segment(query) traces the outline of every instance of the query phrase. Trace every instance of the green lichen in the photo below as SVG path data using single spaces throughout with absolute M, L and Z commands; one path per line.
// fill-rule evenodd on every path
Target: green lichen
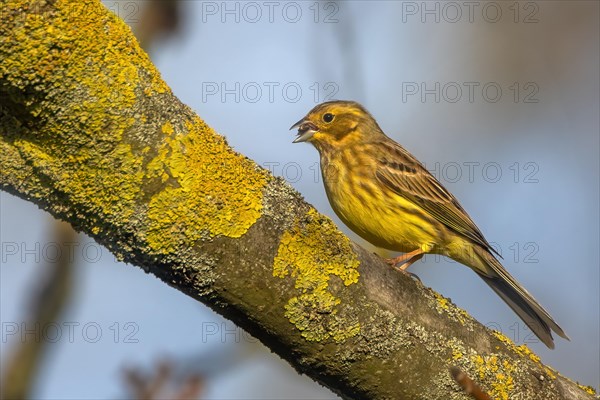
M 263 191 L 268 179 L 267 173 L 258 167 L 250 160 L 232 151 L 222 137 L 217 135 L 198 117 L 183 126 L 184 133 L 173 135 L 174 129 L 170 123 L 163 125 L 162 130 L 167 136 L 156 157 L 149 163 L 147 179 L 158 179 L 162 182 L 173 180 L 163 190 L 154 195 L 150 202 L 148 211 L 149 225 L 147 239 L 153 251 L 164 254 L 174 252 L 178 247 L 191 245 L 205 235 L 212 237 L 219 235 L 236 238 L 244 234 L 261 216 Z
M 329 286 L 333 277 L 338 277 L 346 287 L 359 281 L 359 274 L 358 270 L 359 262 L 348 239 L 340 232 L 330 219 L 318 214 L 314 209 L 310 209 L 303 220 L 298 222 L 294 227 L 283 234 L 274 263 L 273 275 L 282 278 L 291 275 L 295 280 L 295 288 L 299 291 L 298 295 L 291 298 L 285 306 L 285 316 L 302 332 L 302 336 L 311 341 L 323 341 L 330 338 L 337 342 L 341 342 L 360 333 L 360 325 L 351 315 L 347 315 L 340 298 L 336 297 Z

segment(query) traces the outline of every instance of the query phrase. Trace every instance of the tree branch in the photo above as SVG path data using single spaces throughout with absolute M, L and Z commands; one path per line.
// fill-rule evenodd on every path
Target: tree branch
M 396 399 L 431 399 L 468 398 L 447 371 L 454 364 L 474 378 L 493 398 L 591 399 L 592 395 L 546 366 L 524 346 L 516 346 L 502 335 L 490 331 L 439 295 L 388 267 L 377 257 L 348 241 L 328 218 L 317 213 L 291 187 L 230 148 L 225 141 L 173 95 L 123 22 L 96 1 L 12 1 L 3 4 L 0 32 L 0 96 L 0 152 L 2 189 L 31 201 L 89 235 L 125 261 L 139 266 L 177 289 L 197 299 L 244 328 L 296 368 L 345 398 Z

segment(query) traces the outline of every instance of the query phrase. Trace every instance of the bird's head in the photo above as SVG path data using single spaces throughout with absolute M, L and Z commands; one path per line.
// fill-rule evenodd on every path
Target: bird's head
M 317 105 L 302 119 L 293 125 L 290 129 L 298 128 L 298 135 L 293 143 L 308 142 L 312 144 L 320 151 L 368 141 L 383 134 L 376 121 L 366 109 L 358 103 L 351 101 L 331 101 Z

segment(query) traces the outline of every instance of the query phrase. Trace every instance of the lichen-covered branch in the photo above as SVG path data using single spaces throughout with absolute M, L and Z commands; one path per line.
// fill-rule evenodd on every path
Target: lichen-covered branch
M 351 243 L 328 218 L 317 213 L 293 189 L 229 147 L 225 141 L 173 95 L 124 23 L 95 0 L 17 1 L 1 2 L 0 47 L 0 156 L 2 189 L 33 202 L 88 234 L 124 260 L 158 276 L 168 284 L 206 304 L 251 333 L 296 368 L 346 398 L 395 399 L 467 399 L 466 395 L 447 372 L 449 367 L 456 364 L 495 399 L 590 399 L 592 395 L 540 362 L 525 346 L 517 347 L 501 335 L 489 331 L 451 303 L 410 278 L 387 267 L 380 259 Z

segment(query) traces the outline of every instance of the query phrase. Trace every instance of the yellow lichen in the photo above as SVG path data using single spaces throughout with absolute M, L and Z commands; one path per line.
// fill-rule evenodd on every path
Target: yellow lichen
M 591 395 L 595 395 L 597 394 L 595 389 L 593 387 L 589 386 L 585 386 L 578 383 L 577 384 L 579 388 L 580 388 L 587 393 Z
M 545 365 L 544 370 L 549 378 L 554 380 L 557 378 L 556 371 L 555 371 L 551 368 L 546 366 Z
M 500 332 L 495 330 L 493 330 L 492 333 L 497 339 L 506 344 L 510 347 L 516 347 L 516 346 L 512 340 Z
M 516 346 L 516 350 L 518 353 L 526 356 L 533 361 L 537 363 L 541 362 L 539 356 L 538 356 L 529 349 L 527 345 L 523 344 L 524 345 Z
M 283 234 L 274 263 L 273 275 L 282 278 L 291 275 L 295 280 L 295 288 L 299 290 L 299 294 L 291 298 L 285 307 L 285 315 L 302 333 L 307 340 L 320 341 L 331 338 L 339 343 L 359 333 L 361 325 L 349 315 L 344 315 L 344 310 L 340 299 L 334 296 L 330 289 L 331 277 L 338 277 L 346 287 L 359 281 L 359 274 L 358 270 L 359 262 L 348 240 L 327 217 L 319 215 L 314 209 L 310 209 L 302 221 L 298 221 L 294 227 Z
M 44 127 L 36 131 L 22 130 L 11 139 L 21 158 L 54 184 L 53 192 L 69 199 L 94 228 L 92 232 L 100 236 L 107 226 L 118 227 L 133 219 L 150 224 L 150 232 L 144 238 L 155 253 L 173 252 L 178 245 L 192 245 L 202 235 L 239 237 L 259 218 L 262 205 L 262 190 L 268 179 L 266 173 L 254 167 L 253 163 L 230 149 L 224 141 L 197 117 L 177 129 L 168 121 L 162 121 L 152 107 L 141 107 L 140 102 L 155 102 L 157 107 L 171 96 L 170 90 L 124 22 L 97 1 L 61 0 L 54 2 L 28 0 L 3 3 L 3 20 L 0 31 L 3 43 L 0 67 L 0 77 L 11 90 L 11 104 L 18 104 L 19 120 L 28 122 L 40 118 L 34 125 Z M 140 197 L 152 196 L 149 209 L 140 208 Z M 156 125 L 165 135 L 156 135 Z M 10 32 L 1 30 L 10 25 Z M 149 148 L 157 142 L 158 148 Z
M 156 157 L 149 163 L 147 179 L 157 178 L 164 182 L 170 176 L 175 182 L 153 196 L 150 202 L 148 211 L 149 225 L 147 240 L 153 250 L 160 253 L 171 253 L 180 245 L 190 246 L 204 235 L 214 236 L 241 237 L 261 216 L 263 191 L 268 179 L 267 173 L 259 168 L 250 160 L 232 151 L 222 137 L 217 135 L 199 117 L 184 124 L 187 132 L 166 138 Z
M 174 133 L 174 129 L 172 125 L 168 120 L 162 127 L 162 132 L 167 135 L 170 135 Z
M 13 98 L 15 102 L 23 105 L 28 118 L 42 118 L 53 115 L 44 122 L 42 131 L 15 140 L 13 144 L 20 150 L 21 156 L 55 183 L 55 188 L 86 208 L 91 215 L 101 214 L 112 219 L 126 220 L 134 215 L 134 199 L 139 192 L 142 176 L 142 157 L 123 141 L 124 136 L 135 122 L 130 110 L 136 101 L 136 89 L 140 83 L 140 70 L 160 76 L 144 52 L 140 49 L 127 26 L 98 2 L 84 1 L 59 1 L 51 5 L 43 1 L 14 1 L 3 5 L 3 15 L 11 18 L 12 33 L 4 38 L 3 47 L 12 49 L 2 54 L 0 74 L 5 82 L 20 91 L 29 93 L 30 98 Z M 169 90 L 159 77 L 155 82 L 154 92 Z M 75 97 L 84 101 L 70 101 Z
M 458 349 L 453 349 L 452 356 L 453 360 L 458 360 L 462 358 L 463 357 L 463 353 L 462 352 L 457 350 Z
M 493 335 L 510 348 L 518 354 L 522 356 L 526 357 L 533 361 L 537 363 L 541 363 L 539 356 L 538 356 L 529 349 L 527 345 L 523 344 L 518 346 L 509 338 L 501 333 L 497 331 L 492 331 Z
M 436 293 L 435 293 L 438 306 L 442 309 L 447 310 L 448 308 L 448 299 L 447 299 Z
M 471 318 L 467 312 L 463 310 L 456 306 L 450 307 L 450 301 L 446 298 L 436 292 L 433 292 L 436 302 L 436 309 L 440 314 L 445 313 L 450 315 L 462 325 L 465 325 L 466 321 Z
M 502 360 L 500 355 L 487 355 L 489 356 L 474 355 L 471 358 L 476 367 L 477 372 L 480 380 L 490 382 L 491 389 L 489 393 L 492 398 L 500 400 L 507 400 L 511 398 L 511 393 L 514 389 L 514 380 L 513 376 L 517 368 L 507 359 Z

